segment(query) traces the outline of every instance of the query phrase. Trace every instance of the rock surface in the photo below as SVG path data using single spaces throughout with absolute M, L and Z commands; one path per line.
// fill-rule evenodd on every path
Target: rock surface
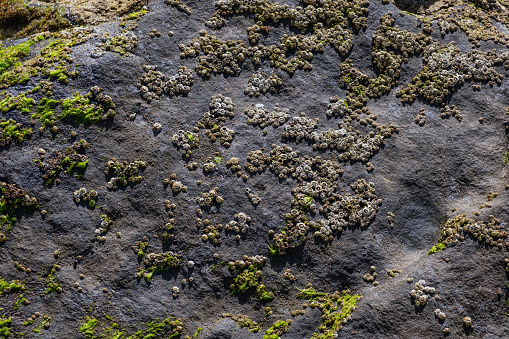
M 250 43 L 247 32 L 259 19 L 248 13 L 215 14 L 225 22 L 214 30 L 209 21 L 219 7 L 212 1 L 151 1 L 139 12 L 99 24 L 5 41 L 0 58 L 6 63 L 6 47 L 32 41 L 29 52 L 19 58 L 21 65 L 2 66 L 0 107 L 0 182 L 23 189 L 17 200 L 7 200 L 7 186 L 0 186 L 0 215 L 17 218 L 12 222 L 0 218 L 0 256 L 0 338 L 140 338 L 144 335 L 208 338 L 371 338 L 509 337 L 507 314 L 508 203 L 507 130 L 509 99 L 509 37 L 506 1 L 426 1 L 421 9 L 410 1 L 276 1 L 291 7 L 317 8 L 332 3 L 335 12 L 345 3 L 356 3 L 353 9 L 341 13 L 339 51 L 330 43 L 314 52 L 309 41 L 288 50 L 286 62 L 294 57 L 298 68 L 292 71 L 269 61 L 282 53 L 283 47 L 254 63 L 252 47 L 278 45 L 283 35 L 317 38 L 316 26 L 299 27 L 292 18 L 258 23 L 259 37 Z M 258 95 L 246 95 L 253 74 L 276 75 L 282 84 Z M 283 117 L 278 127 L 254 125 L 245 111 L 254 106 Z M 322 308 L 336 291 L 343 292 L 334 323 L 324 323 Z M 70 45 L 38 69 L 28 67 L 58 40 Z M 459 233 L 441 234 L 447 221 L 461 214 L 473 222 L 474 232 L 461 225 Z M 1 125 L 11 118 L 34 133 L 18 142 Z M 276 164 L 286 157 L 272 147 L 286 145 L 301 153 L 288 160 L 288 175 L 279 175 Z M 38 117 L 43 98 L 57 100 L 53 123 Z M 5 100 L 23 94 L 34 101 L 27 112 Z M 270 337 L 265 331 L 278 321 L 292 319 L 286 332 Z M 32 70 L 27 81 L 7 83 L 15 67 Z M 216 47 L 212 38 L 200 48 L 198 43 L 210 35 L 239 42 Z M 343 138 L 352 137 L 345 149 L 333 146 L 330 128 Z M 420 279 L 425 281 L 424 303 L 410 294 Z M 100 9 L 96 2 L 68 1 L 64 5 Z M 384 52 L 396 61 L 375 65 L 376 53 Z M 90 145 L 75 154 L 69 147 L 83 139 Z M 51 82 L 51 92 L 30 91 L 44 82 Z M 216 64 L 209 77 L 200 65 L 205 61 Z M 37 199 L 37 207 L 21 201 L 24 194 Z M 118 2 L 118 16 L 134 2 Z M 204 50 L 218 52 L 218 59 L 204 57 Z M 349 311 L 348 296 L 361 296 Z M 251 1 L 219 1 L 224 7 Z M 183 57 L 187 45 L 199 55 Z M 153 327 L 168 318 L 164 331 Z M 312 147 L 324 140 L 329 143 L 321 150 Z M 306 184 L 319 181 L 320 188 L 312 190 Z M 246 286 L 238 279 L 253 273 Z M 386 91 L 377 82 L 389 78 Z M 57 169 L 41 169 L 53 160 Z M 446 106 L 460 114 L 446 116 Z M 256 161 L 260 171 L 247 168 Z M 436 308 L 447 315 L 440 321 Z M 443 50 L 458 47 L 451 56 Z M 278 109 L 288 109 L 288 120 Z M 68 151 L 59 159 L 56 151 Z M 85 157 L 72 162 L 78 153 Z

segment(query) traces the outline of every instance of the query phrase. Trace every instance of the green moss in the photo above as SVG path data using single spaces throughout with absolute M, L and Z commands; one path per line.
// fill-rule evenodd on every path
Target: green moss
M 266 286 L 261 283 L 263 275 L 260 269 L 264 265 L 262 264 L 258 266 L 250 265 L 234 278 L 233 283 L 230 287 L 232 291 L 231 294 L 238 293 L 244 293 L 250 290 L 254 290 L 256 299 L 260 301 L 269 301 L 273 300 L 274 296 L 272 292 L 268 290 Z
M 6 121 L 0 121 L 0 146 L 2 143 L 7 144 L 13 141 L 20 143 L 22 142 L 32 135 L 32 129 L 22 128 L 20 124 L 18 124 L 14 119 L 10 119 Z
M 193 338 L 196 338 L 202 330 L 202 329 L 200 326 L 193 335 Z
M 6 113 L 12 110 L 18 110 L 22 113 L 29 113 L 32 108 L 36 105 L 34 100 L 30 98 L 26 98 L 26 92 L 15 97 L 8 94 L 0 103 L 0 112 Z
M 96 327 L 98 322 L 96 318 L 91 318 L 87 316 L 85 319 L 85 321 L 79 329 L 79 333 L 80 331 L 85 337 L 90 338 L 94 338 L 95 330 Z
M 35 41 L 29 40 L 16 45 L 14 45 L 7 47 L 0 47 L 0 75 L 12 68 L 17 67 L 21 64 L 21 59 L 27 56 L 30 52 L 30 47 L 35 44 Z
M 72 98 L 64 99 L 62 102 L 62 113 L 58 118 L 61 120 L 66 119 L 72 117 L 77 121 L 84 124 L 93 124 L 98 122 L 102 120 L 103 108 L 90 104 L 90 100 L 76 92 Z
M 10 327 L 12 323 L 12 319 L 11 317 L 7 318 L 3 315 L 0 318 L 0 338 L 5 339 L 9 337 L 11 333 L 10 328 Z
M 68 64 L 72 62 L 72 58 L 70 57 L 71 47 L 76 45 L 85 41 L 87 37 L 75 38 L 55 39 L 50 41 L 47 46 L 38 53 L 33 58 L 21 61 L 21 59 L 29 54 L 29 47 L 41 38 L 35 37 L 29 40 L 26 45 L 23 45 L 19 54 L 9 51 L 3 53 L 0 49 L 0 65 L 3 65 L 4 70 L 0 74 L 0 88 L 7 88 L 19 83 L 26 83 L 31 78 L 39 75 L 43 75 L 49 78 L 53 78 L 66 83 L 69 76 L 74 77 L 78 75 L 77 71 L 72 71 L 68 69 Z M 14 57 L 10 56 L 12 53 Z
M 263 339 L 280 339 L 280 336 L 286 333 L 287 332 L 292 321 L 293 320 L 289 320 L 285 321 L 278 321 L 274 323 L 271 327 L 267 329 L 264 336 L 263 335 Z
M 56 272 L 59 267 L 58 265 L 54 264 L 50 272 L 47 276 L 45 280 L 45 282 L 48 288 L 45 292 L 45 294 L 49 294 L 53 292 L 56 292 L 61 293 L 62 291 L 62 287 L 61 289 L 60 283 L 57 282 L 55 276 Z
M 25 289 L 25 285 L 21 283 L 21 282 L 17 280 L 13 280 L 9 283 L 5 281 L 1 276 L 0 279 L 0 297 L 2 294 L 9 293 L 13 293 L 24 290 Z
M 43 126 L 52 125 L 54 124 L 56 119 L 55 114 L 55 109 L 59 104 L 60 101 L 44 97 L 39 103 L 38 108 L 38 112 L 33 114 L 30 118 L 34 120 L 38 120 L 42 122 Z
M 446 248 L 447 246 L 445 244 L 441 243 L 438 243 L 432 247 L 429 251 L 428 254 L 432 254 L 442 250 Z
M 124 20 L 136 20 L 140 18 L 147 13 L 148 13 L 148 10 L 142 9 L 142 10 L 132 13 L 131 13 L 124 17 Z
M 319 333 L 314 333 L 311 339 L 330 339 L 334 338 L 342 323 L 354 311 L 361 296 L 359 295 L 351 295 L 349 291 L 344 291 L 340 294 L 339 292 L 329 293 L 318 293 L 309 285 L 306 289 L 302 290 L 298 295 L 299 298 L 310 300 L 312 302 L 308 305 L 313 308 L 318 308 L 322 313 L 322 324 L 318 327 Z
M 183 334 L 183 324 L 180 319 L 173 317 L 169 317 L 161 321 L 157 319 L 148 322 L 140 327 L 145 328 L 140 330 L 135 330 L 134 334 L 127 336 L 126 334 L 127 330 L 121 328 L 120 325 L 114 322 L 112 317 L 107 317 L 107 321 L 100 324 L 96 318 L 90 317 L 87 316 L 79 330 L 86 338 L 93 339 L 141 339 L 164 338 L 175 338 Z

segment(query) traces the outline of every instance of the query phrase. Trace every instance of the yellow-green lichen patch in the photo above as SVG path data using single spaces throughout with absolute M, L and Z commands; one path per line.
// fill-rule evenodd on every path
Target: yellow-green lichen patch
M 350 291 L 344 291 L 341 293 L 337 291 L 333 293 L 320 293 L 315 291 L 310 284 L 306 288 L 300 291 L 298 298 L 309 300 L 308 305 L 313 308 L 318 308 L 322 313 L 322 323 L 318 329 L 318 333 L 313 334 L 312 339 L 329 339 L 334 338 L 338 330 L 340 330 L 343 322 L 349 319 L 351 315 L 356 308 L 358 302 L 361 297 L 360 295 L 352 295 Z

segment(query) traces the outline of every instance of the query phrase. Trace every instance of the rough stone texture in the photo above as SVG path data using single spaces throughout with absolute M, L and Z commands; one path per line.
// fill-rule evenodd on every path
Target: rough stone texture
M 14 311 L 15 294 L 0 295 L 0 315 L 13 316 L 12 337 L 22 331 L 30 338 L 83 338 L 78 330 L 87 315 L 104 321 L 107 314 L 124 328 L 171 316 L 182 318 L 186 336 L 203 327 L 198 338 L 262 338 L 265 330 L 275 321 L 291 318 L 290 311 L 302 308 L 302 301 L 295 298 L 298 291 L 310 283 L 321 293 L 347 289 L 362 296 L 352 317 L 338 333 L 338 338 L 441 338 L 443 327 L 451 328 L 451 337 L 507 338 L 507 281 L 504 259 L 508 257 L 507 248 L 486 247 L 467 236 L 457 245 L 428 256 L 428 252 L 440 236 L 440 226 L 453 216 L 461 213 L 483 221 L 491 214 L 500 219 L 503 230 L 508 228 L 509 198 L 506 188 L 508 171 L 504 158 L 507 151 L 506 109 L 509 105 L 509 72 L 501 67 L 496 69 L 505 76 L 500 86 L 483 83 L 481 91 L 474 91 L 468 82 L 447 99 L 447 105 L 457 105 L 464 119 L 440 119 L 440 109 L 421 100 L 405 106 L 396 95 L 422 68 L 421 55 L 413 56 L 402 68 L 400 83 L 380 99 L 370 99 L 366 107 L 378 115 L 378 124 L 393 123 L 400 129 L 371 160 L 375 170 L 369 174 L 362 163 L 339 163 L 345 172 L 338 181 L 338 191 L 349 191 L 349 185 L 361 177 L 374 183 L 377 197 L 384 200 L 373 223 L 367 228 L 346 229 L 327 244 L 308 236 L 307 241 L 284 256 L 271 257 L 266 246 L 272 242 L 268 230 L 282 231 L 285 214 L 289 212 L 295 180 L 279 180 L 269 169 L 244 181 L 225 167 L 226 161 L 236 156 L 243 165 L 250 150 L 270 150 L 272 144 L 282 145 L 281 134 L 283 127 L 262 129 L 246 124 L 245 108 L 261 103 L 270 111 L 277 103 L 295 116 L 304 111 L 309 118 L 319 118 L 318 132 L 337 127 L 338 120 L 325 118 L 330 96 L 345 97 L 345 91 L 339 87 L 341 57 L 330 47 L 313 58 L 311 71 L 298 70 L 292 75 L 275 70 L 284 83 L 277 94 L 251 98 L 243 94 L 251 75 L 259 69 L 246 60 L 238 77 L 215 75 L 208 79 L 196 76 L 190 94 L 171 98 L 164 96 L 149 103 L 143 100 L 136 84 L 144 72 L 142 65 L 156 65 L 165 75 L 174 75 L 181 65 L 194 69 L 198 59 L 181 59 L 178 43 L 187 43 L 204 29 L 223 39 L 240 39 L 249 45 L 245 30 L 254 20 L 241 16 L 231 17 L 220 31 L 212 31 L 203 24 L 214 13 L 214 1 L 183 1 L 193 10 L 190 16 L 158 0 L 153 0 L 133 31 L 140 41 L 132 56 L 124 57 L 110 51 L 98 58 L 89 57 L 99 37 L 73 48 L 72 56 L 80 74 L 67 85 L 54 83 L 53 97 L 61 99 L 99 84 L 113 99 L 118 113 L 112 122 L 85 127 L 70 122 L 58 123 L 62 130 L 56 135 L 35 132 L 30 140 L 0 150 L 0 181 L 14 182 L 37 198 L 46 215 L 20 213 L 7 242 L 0 244 L 0 271 L 3 279 L 29 281 L 24 295 L 31 303 Z M 211 95 L 221 94 L 233 98 L 235 117 L 224 124 L 236 132 L 231 146 L 227 150 L 200 132 L 200 144 L 191 156 L 200 166 L 192 172 L 170 139 L 178 130 L 190 130 L 208 109 Z M 61 184 L 46 188 L 35 162 L 40 147 L 51 153 L 69 145 L 71 129 L 90 143 L 89 162 L 83 179 L 61 175 Z M 196 229 L 196 196 L 217 186 L 225 202 L 210 216 L 213 224 L 229 222 L 240 210 L 252 218 L 249 231 L 237 242 L 234 235 L 221 234 L 221 245 L 201 241 L 202 229 Z M 392 10 L 398 27 L 417 33 L 416 17 L 407 13 L 400 17 L 397 6 L 370 0 L 367 28 L 354 34 L 354 47 L 348 56 L 361 71 L 372 76 L 371 42 L 382 15 Z M 269 256 L 263 271 L 263 282 L 276 296 L 268 303 L 257 302 L 251 293 L 231 295 L 229 288 L 234 276 L 227 270 L 227 262 L 241 259 L 244 254 Z M 140 264 L 131 246 L 145 236 L 149 238 L 148 252 L 174 251 L 182 255 L 182 267 L 155 274 L 150 284 L 134 276 Z M 114 157 L 121 161 L 147 160 L 149 166 L 142 172 L 143 182 L 115 190 L 106 189 L 105 162 Z M 304 315 L 296 316 L 284 338 L 310 338 L 322 321 L 320 311 L 308 308 Z M 155 234 L 170 218 L 164 207 L 165 198 L 176 204 L 174 242 L 163 246 Z M 415 309 L 409 293 L 420 278 L 436 289 L 438 298 L 430 298 L 424 308 Z M 463 53 L 475 49 L 460 30 L 442 37 L 434 23 L 432 37 L 443 45 L 453 40 Z M 99 192 L 95 211 L 73 201 L 73 192 L 82 186 Z M 51 326 L 38 334 L 21 324 L 36 311 L 52 317 Z M 247 315 L 263 329 L 255 334 L 220 315 L 224 312 Z M 64 292 L 45 294 L 44 276 L 55 262 L 62 267 L 55 275 Z M 104 242 L 97 242 L 93 232 L 100 224 L 99 214 L 107 214 L 114 222 Z M 218 151 L 223 159 L 216 172 L 204 175 L 201 165 Z M 162 181 L 173 173 L 189 190 L 175 195 Z M 289 30 L 285 24 L 273 26 L 264 43 L 275 43 Z M 93 27 L 100 36 L 104 31 L 114 35 L 122 30 L 116 20 Z M 372 265 L 376 266 L 378 287 L 365 282 L 362 278 Z M 317 156 L 308 143 L 286 143 L 303 154 Z M 247 186 L 262 199 L 262 204 L 253 207 L 244 191 Z M 505 46 L 483 41 L 478 49 L 507 51 Z M 490 191 L 500 194 L 490 202 L 491 208 L 478 209 Z M 426 125 L 418 126 L 413 118 L 425 107 Z M 32 269 L 30 276 L 13 268 L 15 260 Z M 438 322 L 433 312 L 437 307 L 448 315 L 445 322 Z M 461 324 L 465 315 L 474 319 L 471 332 Z M 24 92 L 28 87 L 18 85 L 7 89 L 12 94 Z M 290 268 L 296 282 L 283 279 L 283 271 Z M 389 227 L 387 212 L 395 213 L 394 227 Z M 272 69 L 266 61 L 259 68 L 270 75 Z M 394 278 L 387 275 L 389 269 L 402 270 Z M 179 297 L 172 297 L 172 286 L 180 287 Z M 149 37 L 152 28 L 161 32 L 161 37 Z M 162 123 L 162 131 L 154 133 L 153 124 Z M 333 158 L 337 152 L 323 152 L 323 158 Z M 22 116 L 15 110 L 1 117 Z M 265 317 L 265 306 L 272 308 L 272 316 Z M 80 294 L 73 285 L 77 281 L 84 290 Z M 196 263 L 192 270 L 185 265 L 189 259 Z M 181 279 L 194 278 L 183 287 Z M 295 7 L 298 1 L 283 1 Z

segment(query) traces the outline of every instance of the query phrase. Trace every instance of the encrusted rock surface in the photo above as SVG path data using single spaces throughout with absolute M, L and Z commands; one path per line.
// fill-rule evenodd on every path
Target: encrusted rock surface
M 509 144 L 509 5 L 508 1 L 266 0 L 151 0 L 121 2 L 65 1 L 61 19 L 70 21 L 52 33 L 31 29 L 29 37 L 3 41 L 0 56 L 0 142 L 0 338 L 271 338 L 432 338 L 451 337 L 509 338 L 507 318 L 509 257 Z M 88 24 L 95 12 L 101 14 L 95 25 Z

